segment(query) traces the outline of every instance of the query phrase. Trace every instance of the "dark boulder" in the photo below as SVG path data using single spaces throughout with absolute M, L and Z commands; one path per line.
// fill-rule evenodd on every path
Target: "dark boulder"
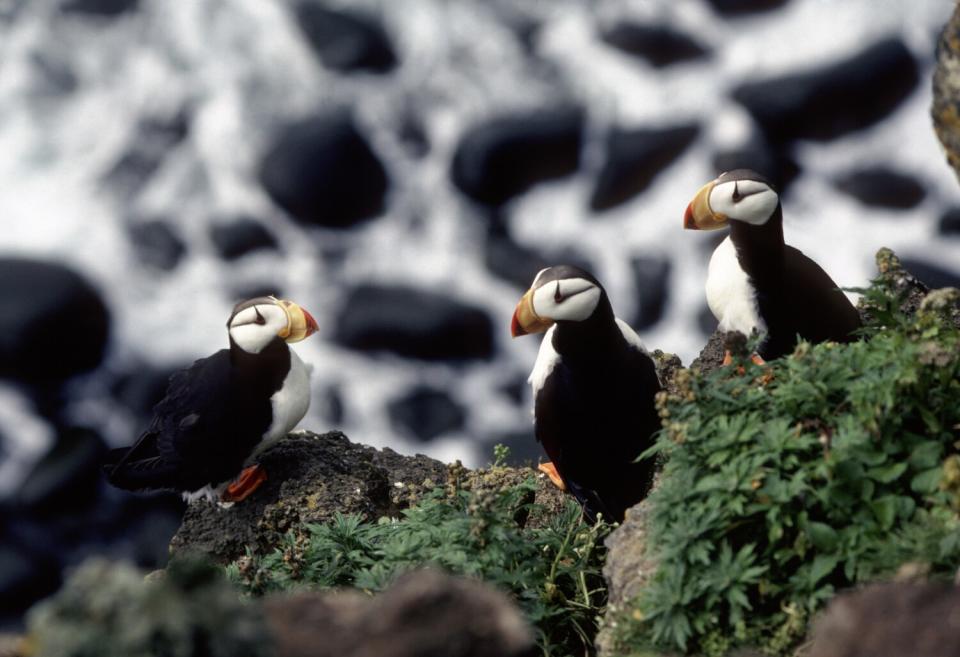
M 275 638 L 277 657 L 426 657 L 430 656 L 459 657 L 532 657 L 537 654 L 532 632 L 521 612 L 507 596 L 479 581 L 455 577 L 431 570 L 419 570 L 402 575 L 385 591 L 373 597 L 357 591 L 311 593 L 269 598 L 264 604 L 264 614 Z
M 118 195 L 121 200 L 129 200 L 135 197 L 147 183 L 173 148 L 180 144 L 189 135 L 190 125 L 190 114 L 185 110 L 181 110 L 169 117 L 153 117 L 141 121 L 131 137 L 127 148 L 106 172 L 102 179 L 103 183 Z
M 190 504 L 184 516 L 183 524 L 170 544 L 171 554 L 200 552 L 223 563 L 243 555 L 247 548 L 266 552 L 278 546 L 287 530 L 331 519 L 338 513 L 346 514 L 355 513 L 374 519 L 403 508 L 409 495 L 422 490 L 425 482 L 442 485 L 446 476 L 446 465 L 424 456 L 406 457 L 387 449 L 381 450 L 351 443 L 342 433 L 332 432 L 327 434 L 290 435 L 262 454 L 259 461 L 269 478 L 252 496 L 226 510 L 205 500 L 199 500 Z
M 835 184 L 839 190 L 853 197 L 868 206 L 898 209 L 910 209 L 922 202 L 926 195 L 923 185 L 912 176 L 880 166 L 854 170 L 840 177 Z
M 707 0 L 711 7 L 718 13 L 725 16 L 733 17 L 772 10 L 779 8 L 788 3 L 788 0 Z
M 486 442 L 488 446 L 487 453 L 492 454 L 494 446 L 499 444 L 508 447 L 510 451 L 506 460 L 506 464 L 515 467 L 534 466 L 542 462 L 546 462 L 550 460 L 543 448 L 535 436 L 534 426 L 531 421 L 527 427 L 501 433 L 496 435 Z
M 718 150 L 713 154 L 712 165 L 717 174 L 738 169 L 751 169 L 760 173 L 769 179 L 781 194 L 785 193 L 790 184 L 800 174 L 800 166 L 785 147 L 773 147 L 763 136 L 757 136 L 738 146 Z
M 271 145 L 262 159 L 259 171 L 260 182 L 273 200 L 299 222 L 333 228 L 348 228 L 361 221 L 382 214 L 389 183 L 385 169 L 349 115 L 345 113 L 335 113 L 303 120 L 287 125 Z
M 484 249 L 484 265 L 494 276 L 513 284 L 524 290 L 532 283 L 537 273 L 544 268 L 559 264 L 568 264 L 580 267 L 588 271 L 593 271 L 589 261 L 573 249 L 565 249 L 555 252 L 544 252 L 536 248 L 518 244 L 510 236 L 505 226 L 501 223 L 495 223 L 489 230 Z
M 645 255 L 635 257 L 630 261 L 637 293 L 637 311 L 631 326 L 637 330 L 642 330 L 652 327 L 662 318 L 668 297 L 671 263 L 668 257 L 658 255 Z
M 931 264 L 919 258 L 903 257 L 901 261 L 902 267 L 922 283 L 932 289 L 947 287 L 953 287 L 960 288 L 960 271 Z
M 19 506 L 37 514 L 58 514 L 88 507 L 95 502 L 101 481 L 101 463 L 107 448 L 102 438 L 93 430 L 82 428 L 75 428 L 62 431 L 52 449 L 36 463 L 21 485 L 15 499 Z
M 466 412 L 462 405 L 457 402 L 442 390 L 426 386 L 417 386 L 402 396 L 391 401 L 387 407 L 388 416 L 393 424 L 420 441 L 427 442 L 445 433 L 461 429 L 464 425 L 466 418 Z
M 326 8 L 315 1 L 300 1 L 294 8 L 297 23 L 307 41 L 325 66 L 338 71 L 362 70 L 377 73 L 388 72 L 396 66 L 396 56 L 390 39 L 378 21 L 371 16 L 351 11 L 338 11 Z
M 593 211 L 603 211 L 620 205 L 647 189 L 658 174 L 675 160 L 689 147 L 699 132 L 699 126 L 691 124 L 661 129 L 642 129 L 636 130 L 614 129 L 608 134 L 606 142 L 606 159 L 599 173 L 589 204 Z
M 493 327 L 489 315 L 483 310 L 463 303 L 440 293 L 408 287 L 393 287 L 368 284 L 355 287 L 349 292 L 336 322 L 334 340 L 343 346 L 363 351 L 388 351 L 404 356 L 429 360 L 458 360 L 490 358 L 494 351 Z
M 919 81 L 918 63 L 901 39 L 891 38 L 879 42 L 842 61 L 811 70 L 743 84 L 733 90 L 733 98 L 745 107 L 760 125 L 768 139 L 776 145 L 796 139 L 829 140 L 872 125 L 890 113 L 915 89 Z
M 139 0 L 67 0 L 61 4 L 60 11 L 67 14 L 80 14 L 110 17 L 117 16 L 124 13 L 136 10 L 139 5 Z
M 814 626 L 812 646 L 806 654 L 813 657 L 935 657 L 960 654 L 960 589 L 941 583 L 892 582 L 873 585 L 865 589 L 841 594 L 834 599 Z
M 91 284 L 72 270 L 58 264 L 20 258 L 0 258 L 0 376 L 9 377 L 31 384 L 53 384 L 99 365 L 103 357 L 109 334 L 110 316 L 101 296 Z
M 110 389 L 113 396 L 124 408 L 141 419 L 152 417 L 152 409 L 165 395 L 169 382 L 170 377 L 178 368 L 158 368 L 145 364 L 139 364 L 137 367 L 117 377 L 112 383 Z
M 500 205 L 541 181 L 561 177 L 574 172 L 578 167 L 583 138 L 584 113 L 578 108 L 562 107 L 558 108 L 545 108 L 535 113 L 507 116 L 494 119 L 471 129 L 462 137 L 454 155 L 451 171 L 452 181 L 461 191 L 474 200 L 489 205 Z
M 601 37 L 604 42 L 624 52 L 641 57 L 658 69 L 675 63 L 701 58 L 709 52 L 693 38 L 666 25 L 644 24 L 625 21 L 616 24 L 602 32 Z
M 938 229 L 941 235 L 960 236 L 960 207 L 954 207 L 945 211 L 940 217 L 938 224 Z
M 210 228 L 210 237 L 219 256 L 225 260 L 234 260 L 246 254 L 257 250 L 268 249 L 276 249 L 277 243 L 273 235 L 259 222 L 253 219 L 241 217 L 233 221 L 216 224 Z
M 139 261 L 145 265 L 164 271 L 174 270 L 186 253 L 186 246 L 178 234 L 167 222 L 160 220 L 151 220 L 132 224 L 127 231 L 135 252 Z

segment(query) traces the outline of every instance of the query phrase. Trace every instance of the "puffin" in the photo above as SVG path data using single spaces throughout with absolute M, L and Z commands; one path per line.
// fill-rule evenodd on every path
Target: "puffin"
M 533 391 L 535 435 L 551 461 L 544 469 L 559 487 L 572 493 L 581 505 L 588 521 L 593 522 L 599 514 L 608 522 L 622 522 L 627 509 L 645 497 L 651 486 L 654 473 L 654 460 L 637 458 L 653 444 L 654 435 L 661 427 L 653 397 L 662 389 L 653 361 L 637 334 L 623 321 L 616 317 L 605 289 L 593 275 L 575 266 L 563 265 L 542 269 L 517 305 L 511 321 L 512 337 L 545 332 L 529 381 Z
M 255 462 L 256 456 L 290 431 L 306 415 L 310 400 L 310 368 L 287 345 L 304 339 L 317 331 L 317 323 L 310 313 L 295 303 L 270 296 L 250 299 L 235 305 L 227 323 L 230 349 L 222 349 L 171 375 L 165 397 L 153 408 L 153 420 L 132 446 L 108 451 L 104 467 L 108 482 L 119 488 L 134 491 L 171 490 L 180 492 L 187 501 L 203 498 L 229 505 L 249 497 L 266 479 L 266 472 Z
M 747 168 L 724 173 L 701 188 L 687 207 L 684 217 L 684 229 L 715 230 L 729 225 L 729 235 L 717 246 L 710 260 L 705 288 L 708 305 L 723 331 L 738 331 L 749 336 L 755 329 L 762 338 L 753 361 L 759 364 L 792 352 L 799 338 L 815 344 L 827 341 L 846 343 L 855 340 L 861 324 L 859 313 L 839 287 L 819 265 L 800 251 L 784 243 L 782 210 L 779 195 L 773 185 L 759 173 Z M 729 351 L 724 362 L 730 362 Z

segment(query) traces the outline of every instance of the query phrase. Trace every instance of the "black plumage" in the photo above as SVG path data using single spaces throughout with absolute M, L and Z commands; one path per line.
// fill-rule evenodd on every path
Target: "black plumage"
M 559 320 L 544 339 L 551 341 L 555 355 L 541 353 L 541 357 L 554 358 L 553 366 L 540 387 L 534 391 L 535 433 L 569 491 L 579 500 L 591 521 L 601 512 L 607 521 L 622 521 L 626 510 L 645 497 L 653 483 L 654 459 L 637 460 L 639 455 L 653 444 L 654 434 L 661 428 L 653 397 L 661 388 L 652 359 L 639 345 L 635 334 L 618 323 L 606 293 L 597 281 L 587 273 L 572 267 L 555 267 L 537 282 L 547 286 L 552 277 L 573 276 L 593 281 L 601 292 L 593 314 L 580 321 Z
M 155 406 L 153 421 L 132 447 L 111 450 L 104 465 L 108 480 L 115 486 L 130 490 L 167 489 L 182 491 L 196 491 L 208 485 L 215 486 L 235 477 L 270 426 L 273 418 L 270 397 L 280 389 L 290 367 L 290 350 L 282 339 L 276 338 L 258 354 L 247 353 L 231 342 L 231 348 L 196 361 L 191 367 L 172 375 L 165 397 Z

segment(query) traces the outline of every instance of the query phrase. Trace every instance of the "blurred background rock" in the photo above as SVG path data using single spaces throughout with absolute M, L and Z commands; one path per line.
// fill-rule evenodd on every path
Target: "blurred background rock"
M 878 247 L 889 246 L 934 287 L 960 282 L 960 195 L 930 125 L 931 77 L 936 39 L 952 8 L 942 0 L 554 0 L 288 1 L 230 0 L 0 0 L 0 486 L 0 627 L 17 625 L 21 609 L 58 586 L 61 568 L 94 553 L 130 558 L 148 569 L 162 564 L 183 507 L 168 496 L 139 498 L 104 488 L 96 467 L 104 448 L 133 441 L 173 371 L 226 345 L 224 322 L 236 300 L 263 293 L 285 295 L 312 311 L 322 333 L 296 348 L 315 367 L 313 404 L 304 426 L 317 431 L 342 428 L 354 441 L 477 464 L 489 460 L 493 443 L 507 442 L 521 458 L 536 457 L 526 379 L 538 341 L 510 341 L 507 326 L 514 303 L 540 267 L 564 261 L 588 267 L 603 281 L 619 314 L 637 327 L 648 345 L 693 359 L 714 327 L 702 290 L 709 253 L 719 236 L 682 233 L 681 214 L 695 190 L 719 171 L 749 165 L 783 186 L 786 241 L 809 253 L 844 286 L 865 285 Z

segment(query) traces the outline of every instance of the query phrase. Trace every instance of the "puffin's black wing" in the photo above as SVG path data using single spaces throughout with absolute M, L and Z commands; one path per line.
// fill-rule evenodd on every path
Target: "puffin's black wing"
M 653 362 L 647 353 L 629 344 L 614 360 L 590 360 L 578 365 L 559 360 L 535 397 L 536 435 L 570 491 L 580 502 L 591 522 L 599 512 L 609 521 L 622 521 L 626 510 L 646 496 L 652 481 L 654 464 L 649 460 L 636 462 L 637 456 L 652 444 L 652 436 L 661 427 L 653 399 L 660 387 Z
M 114 450 L 108 455 L 107 474 L 109 481 L 119 487 L 132 490 L 155 489 L 194 490 L 230 479 L 240 471 L 242 464 L 269 425 L 271 416 L 269 398 L 254 399 L 246 393 L 242 381 L 236 376 L 228 350 L 222 350 L 209 357 L 198 360 L 188 369 L 179 371 L 171 377 L 165 397 L 154 408 L 154 418 L 149 428 L 120 458 L 116 458 L 120 450 Z
M 793 247 L 785 246 L 784 261 L 784 279 L 786 296 L 793 308 L 791 315 L 796 327 L 794 334 L 799 333 L 804 339 L 816 343 L 825 341 L 848 342 L 857 339 L 852 333 L 862 326 L 859 314 L 854 306 L 827 273 L 815 262 Z

